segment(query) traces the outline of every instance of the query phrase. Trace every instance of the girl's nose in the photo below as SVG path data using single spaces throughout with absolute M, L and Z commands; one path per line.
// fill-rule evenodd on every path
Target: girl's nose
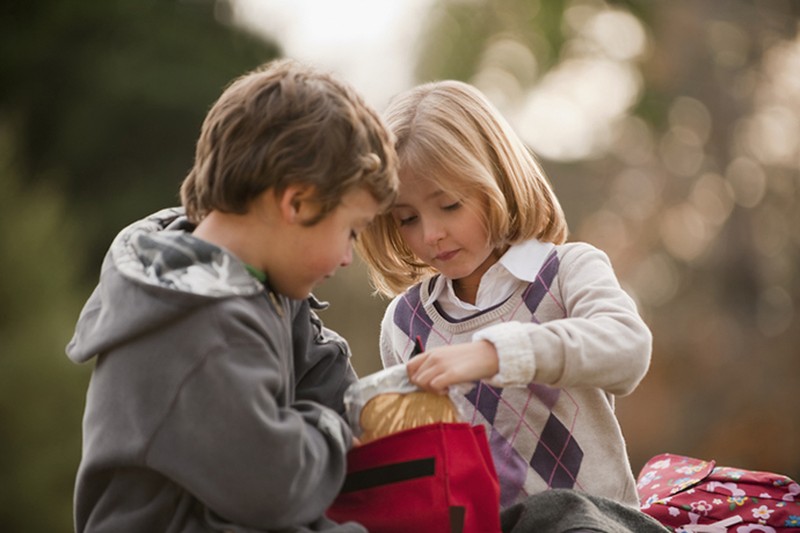
M 423 226 L 423 238 L 426 245 L 434 245 L 440 241 L 445 235 L 444 227 L 435 221 L 427 221 Z

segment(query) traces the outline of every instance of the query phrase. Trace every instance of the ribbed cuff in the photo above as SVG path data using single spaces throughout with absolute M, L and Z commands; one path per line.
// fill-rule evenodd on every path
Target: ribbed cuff
M 485 381 L 491 385 L 499 387 L 514 386 L 524 386 L 533 381 L 536 368 L 534 354 L 530 351 L 529 334 L 526 325 L 516 322 L 507 322 L 488 327 L 473 334 L 472 341 L 486 340 L 492 343 L 497 351 L 499 367 L 498 374 Z

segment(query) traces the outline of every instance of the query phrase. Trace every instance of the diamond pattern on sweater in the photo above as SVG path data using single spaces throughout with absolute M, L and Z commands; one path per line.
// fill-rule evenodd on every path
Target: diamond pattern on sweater
M 561 389 L 549 387 L 538 383 L 530 383 L 527 387 L 548 409 L 552 410 L 559 398 Z
M 525 459 L 513 448 L 511 443 L 500 434 L 496 429 L 492 427 L 489 437 L 489 444 L 500 483 L 500 503 L 503 508 L 513 504 L 523 488 L 529 470 L 529 466 Z
M 468 399 L 488 422 L 493 425 L 502 393 L 502 389 L 497 387 L 493 387 L 480 381 L 477 386 L 472 389 L 466 396 Z
M 522 295 L 522 298 L 527 308 L 534 314 L 539 305 L 544 298 L 550 291 L 551 284 L 558 272 L 560 263 L 556 252 L 554 251 L 547 259 L 539 272 L 535 281 L 531 283 Z
M 555 415 L 551 414 L 542 432 L 535 452 L 530 462 L 531 467 L 545 480 L 549 488 L 573 488 L 583 459 L 583 451 L 574 439 L 571 433 Z
M 393 319 L 395 325 L 406 334 L 410 342 L 419 336 L 424 346 L 427 346 L 427 340 L 433 328 L 433 323 L 429 316 L 425 310 L 421 301 L 420 285 L 411 288 L 398 304 Z
M 578 407 L 568 394 L 559 404 L 563 390 L 533 383 L 525 387 L 499 388 L 480 382 L 465 396 L 475 408 L 471 424 L 487 422 L 491 428 L 490 447 L 499 476 L 501 488 L 501 506 L 511 505 L 522 493 L 528 464 L 550 488 L 574 488 L 584 453 L 563 421 L 572 426 L 577 417 Z M 555 407 L 558 411 L 558 415 L 552 411 Z

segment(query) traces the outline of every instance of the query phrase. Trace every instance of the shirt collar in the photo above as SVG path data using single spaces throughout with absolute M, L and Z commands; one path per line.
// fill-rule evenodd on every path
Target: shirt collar
M 542 242 L 536 239 L 530 239 L 530 240 L 511 246 L 504 255 L 500 258 L 499 263 L 509 272 L 517 278 L 524 281 L 530 282 L 534 281 L 547 258 L 555 246 L 552 242 Z
M 542 242 L 537 239 L 531 239 L 511 246 L 495 265 L 491 266 L 484 276 L 482 283 L 490 277 L 496 277 L 502 274 L 503 269 L 516 278 L 529 283 L 535 281 L 538 273 L 555 245 L 549 242 Z M 455 298 L 451 280 L 439 274 L 435 279 L 428 296 L 426 303 L 437 301 L 448 288 L 453 298 Z

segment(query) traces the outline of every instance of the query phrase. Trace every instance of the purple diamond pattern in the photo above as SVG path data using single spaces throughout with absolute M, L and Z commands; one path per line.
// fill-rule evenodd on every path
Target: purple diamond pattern
M 554 251 L 547 259 L 537 275 L 537 279 L 529 285 L 521 297 L 529 310 L 534 313 L 543 299 L 550 292 L 550 286 L 558 271 L 560 263 L 556 252 Z
M 433 328 L 433 323 L 423 306 L 421 301 L 420 286 L 418 285 L 407 292 L 407 293 L 398 304 L 393 319 L 396 326 L 408 336 L 412 340 L 419 336 L 424 346 L 427 346 L 427 340 Z
M 501 488 L 501 506 L 512 505 L 523 491 L 525 476 L 521 473 L 528 470 L 528 466 L 541 477 L 550 488 L 574 488 L 584 453 L 566 426 L 552 411 L 563 391 L 559 389 L 531 383 L 526 389 L 506 389 L 493 387 L 481 382 L 465 396 L 476 408 L 471 424 L 482 423 L 481 417 L 491 426 L 490 448 L 495 461 Z M 566 400 L 559 408 L 559 414 L 571 423 L 577 418 L 578 407 L 568 395 Z M 513 446 L 517 439 L 532 440 L 536 443 L 529 461 L 522 457 Z M 516 396 L 511 403 L 503 395 L 512 392 Z M 502 432 L 498 431 L 498 419 L 503 416 Z M 521 392 L 526 390 L 526 396 L 523 402 Z M 543 427 L 537 424 L 537 420 L 543 421 Z
M 539 443 L 530 463 L 532 468 L 545 480 L 550 488 L 570 488 L 574 487 L 583 456 L 583 452 L 568 430 L 555 415 L 551 414 L 540 437 Z
M 552 410 L 558 400 L 560 393 L 560 389 L 549 387 L 545 385 L 534 383 L 529 383 L 528 388 L 548 409 Z
M 502 390 L 501 388 L 490 386 L 480 381 L 477 386 L 472 389 L 466 396 L 468 400 L 472 403 L 485 419 L 492 425 L 494 422 L 501 396 Z
M 512 505 L 523 488 L 529 467 L 526 461 L 514 449 L 509 441 L 492 428 L 489 439 L 490 448 L 500 483 L 500 501 L 502 508 Z

